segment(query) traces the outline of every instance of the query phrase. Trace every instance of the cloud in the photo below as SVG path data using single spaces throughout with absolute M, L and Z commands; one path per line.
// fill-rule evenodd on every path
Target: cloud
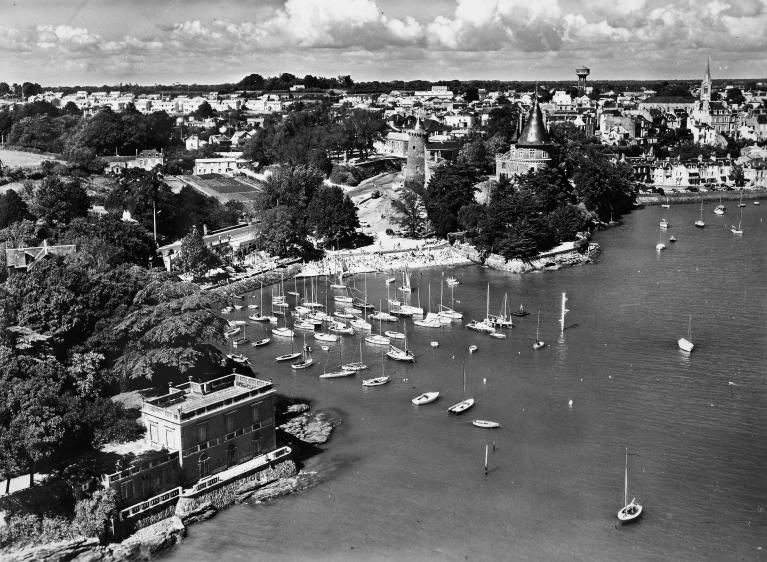
M 767 0 L 456 0 L 445 9 L 444 4 L 424 3 L 415 11 L 408 10 L 406 2 L 398 2 L 399 13 L 388 0 L 271 0 L 245 8 L 231 0 L 220 0 L 220 9 L 210 11 L 202 1 L 184 5 L 190 13 L 188 19 L 169 17 L 153 22 L 139 18 L 133 34 L 124 34 L 124 18 L 110 28 L 98 20 L 79 25 L 37 20 L 26 25 L 0 25 L 0 68 L 14 63 L 18 69 L 43 68 L 62 70 L 65 62 L 70 68 L 103 74 L 154 72 L 175 75 L 183 69 L 205 81 L 208 73 L 237 73 L 259 62 L 259 69 L 298 70 L 320 75 L 327 68 L 355 75 L 358 69 L 374 77 L 379 69 L 390 74 L 425 75 L 433 71 L 465 75 L 481 68 L 504 76 L 505 68 L 516 63 L 536 69 L 570 66 L 572 57 L 596 67 L 602 62 L 625 73 L 632 72 L 632 60 L 665 68 L 684 69 L 690 60 L 702 61 L 709 53 L 731 69 L 763 67 L 767 41 Z M 137 17 L 136 9 L 124 4 L 114 4 L 109 17 Z

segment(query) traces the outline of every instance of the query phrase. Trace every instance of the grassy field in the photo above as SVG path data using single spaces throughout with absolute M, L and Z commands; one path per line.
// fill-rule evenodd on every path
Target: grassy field
M 44 160 L 56 160 L 54 156 L 37 154 L 28 152 L 5 149 L 0 149 L 0 162 L 5 166 L 14 168 L 17 167 L 34 167 L 39 166 Z

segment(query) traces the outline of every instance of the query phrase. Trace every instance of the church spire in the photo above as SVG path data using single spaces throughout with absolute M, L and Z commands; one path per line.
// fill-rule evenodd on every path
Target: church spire
M 707 82 L 711 83 L 710 63 L 710 56 L 708 56 L 707 59 L 706 72 L 705 70 L 704 81 Z

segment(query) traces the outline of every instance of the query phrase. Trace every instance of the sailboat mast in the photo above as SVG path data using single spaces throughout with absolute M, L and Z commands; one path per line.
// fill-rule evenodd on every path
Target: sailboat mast
M 569 313 L 569 311 L 566 307 L 567 298 L 565 293 L 563 291 L 562 295 L 561 316 L 560 320 L 561 328 L 561 332 L 562 334 L 564 330 L 565 320 L 565 316 L 568 311 Z
M 490 318 L 489 317 L 489 282 L 487 285 L 486 305 L 486 319 Z
M 540 310 L 538 310 L 537 328 L 536 335 L 536 342 L 540 341 L 539 333 L 540 325 Z
M 626 449 L 625 463 L 624 480 L 624 506 L 628 505 L 628 489 L 627 456 L 627 447 Z

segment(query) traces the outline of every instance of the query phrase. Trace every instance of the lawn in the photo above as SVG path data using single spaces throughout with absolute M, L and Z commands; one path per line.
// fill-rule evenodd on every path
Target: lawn
M 12 168 L 19 167 L 34 167 L 39 166 L 44 160 L 57 160 L 54 156 L 7 149 L 0 149 L 0 161 L 4 165 Z

